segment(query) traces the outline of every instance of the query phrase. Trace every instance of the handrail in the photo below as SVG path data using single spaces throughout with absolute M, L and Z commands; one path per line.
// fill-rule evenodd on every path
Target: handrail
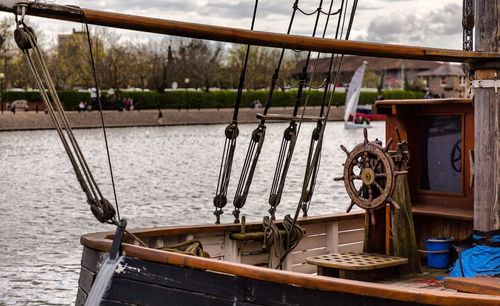
M 489 295 L 439 291 L 434 290 L 398 287 L 394 285 L 381 284 L 306 274 L 288 271 L 276 270 L 260 267 L 193 256 L 154 249 L 123 243 L 123 252 L 128 256 L 163 264 L 179 266 L 194 269 L 223 273 L 240 277 L 282 284 L 286 284 L 319 290 L 330 291 L 390 299 L 409 303 L 441 305 L 498 305 L 498 297 Z M 90 249 L 103 252 L 110 252 L 112 240 L 105 238 L 103 234 L 95 234 L 88 234 L 81 237 L 81 244 Z
M 444 62 L 474 62 L 500 60 L 500 53 L 482 52 L 471 52 L 455 50 L 377 43 L 350 41 L 280 34 L 276 33 L 257 31 L 176 21 L 132 15 L 81 8 L 72 6 L 35 2 L 29 2 L 26 14 L 36 16 L 76 22 L 83 22 L 85 16 L 86 22 L 90 24 L 154 33 L 235 43 L 256 45 L 269 47 L 316 51 L 317 52 L 404 59 L 446 61 Z M 0 0 L 0 11 L 10 12 L 14 13 L 16 10 L 15 1 L 10 0 Z

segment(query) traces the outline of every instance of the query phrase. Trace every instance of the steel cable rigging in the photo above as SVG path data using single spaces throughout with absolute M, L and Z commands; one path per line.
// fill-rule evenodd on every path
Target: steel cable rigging
M 282 242 L 285 252 L 280 258 L 279 264 L 275 268 L 281 268 L 284 260 L 291 250 L 293 250 L 302 238 L 304 233 L 300 226 L 296 223 L 300 209 L 304 207 L 308 209 L 314 188 L 321 155 L 322 143 L 327 120 L 333 100 L 335 87 L 330 91 L 331 80 L 335 85 L 339 76 L 343 57 L 335 54 L 331 54 L 330 63 L 325 86 L 321 108 L 316 127 L 311 136 L 311 140 L 301 196 L 295 214 L 293 218 L 286 214 L 282 225 L 286 233 L 285 240 L 276 241 L 276 226 L 271 226 L 274 224 L 273 215 L 265 217 L 263 222 L 264 232 L 264 248 L 270 251 L 273 244 Z M 347 13 L 348 1 L 342 1 L 341 8 L 337 11 L 344 13 L 339 15 L 337 25 L 335 36 L 341 38 L 344 31 L 345 20 Z M 358 1 L 354 1 L 348 26 L 345 39 L 348 39 Z M 302 121 L 308 102 L 311 87 L 304 103 L 302 115 L 297 131 L 297 135 L 299 134 Z M 318 54 L 311 76 L 311 84 L 314 80 L 315 75 L 320 54 Z M 323 33 L 325 38 L 329 20 L 327 20 Z M 325 108 L 329 93 L 330 93 L 328 105 L 325 117 Z M 330 4 L 330 11 L 332 10 L 333 0 Z M 300 80 L 305 80 L 304 75 L 302 75 Z M 334 71 L 333 67 L 336 67 L 334 76 Z M 281 166 L 279 162 L 277 167 Z
M 332 70 L 334 66 L 337 67 L 338 55 L 332 54 L 330 58 L 329 66 L 326 78 L 320 111 L 316 126 L 312 133 L 309 148 L 301 195 L 299 202 L 303 212 L 303 216 L 306 217 L 309 209 L 316 182 L 316 179 L 321 159 L 321 154 L 323 139 L 321 131 L 328 119 L 328 115 L 324 117 L 325 113 L 325 108 L 329 92 L 333 96 L 339 73 L 336 73 L 333 83 L 334 87 L 330 92 L 330 87 L 332 83 Z M 347 14 L 343 14 L 343 17 L 339 16 L 335 35 L 335 39 L 339 39 L 339 32 L 341 37 L 344 30 L 345 18 Z M 328 16 L 322 37 L 326 37 L 326 31 L 330 15 Z M 345 0 L 342 0 L 340 9 L 336 12 L 342 12 L 344 9 Z M 316 70 L 320 55 L 318 53 L 316 60 L 315 68 Z M 330 12 L 332 8 L 333 0 L 330 6 Z M 348 33 L 345 38 L 348 39 Z M 312 72 L 314 76 L 316 71 Z
M 238 114 L 241 102 L 242 93 L 244 85 L 250 50 L 251 45 L 247 45 L 242 71 L 241 71 L 236 99 L 232 121 L 226 128 L 224 133 L 226 138 L 225 141 L 219 171 L 216 194 L 213 200 L 215 208 L 214 214 L 216 217 L 216 224 L 220 224 L 220 215 L 223 214 L 223 209 L 227 203 L 227 193 L 229 185 L 236 144 L 236 140 L 239 134 L 238 123 Z M 254 27 L 258 4 L 258 0 L 256 0 L 254 8 L 251 26 L 252 31 Z
M 280 200 L 289 165 L 293 154 L 294 148 L 306 110 L 312 87 L 310 87 L 304 103 L 302 114 L 300 118 L 299 125 L 290 141 L 290 145 L 286 156 L 285 167 L 283 167 L 284 152 L 285 150 L 283 144 L 286 139 L 286 133 L 284 136 L 280 153 L 273 183 L 277 187 L 277 180 L 281 180 L 276 199 L 270 198 L 271 209 L 269 211 L 271 216 L 265 216 L 263 222 L 264 236 L 263 248 L 270 251 L 272 246 L 278 242 L 279 247 L 283 246 L 287 255 L 291 247 L 295 247 L 300 241 L 304 234 L 303 230 L 290 215 L 286 215 L 282 224 L 286 234 L 284 243 L 279 243 L 275 238 L 279 235 L 275 232 L 277 228 L 274 224 L 276 206 L 271 200 Z M 299 90 L 297 94 L 294 112 L 290 126 L 284 131 L 290 130 L 291 125 L 294 129 L 296 126 L 294 121 L 297 115 L 298 109 L 300 106 L 300 97 L 307 78 L 307 73 L 311 52 L 308 52 L 307 58 L 301 74 L 300 81 Z M 330 17 L 334 2 L 333 0 L 330 3 L 328 16 L 324 26 L 322 37 L 326 36 Z M 311 84 L 314 79 L 316 72 L 320 54 L 318 54 L 311 76 Z M 319 6 L 318 13 L 313 33 L 313 37 L 316 32 L 319 19 L 319 14 L 323 1 L 320 1 Z M 286 255 L 280 257 L 280 261 L 276 268 L 282 268 L 282 264 Z M 338 33 L 341 16 L 339 14 L 337 28 L 336 32 Z M 342 1 L 342 7 L 336 12 L 340 13 L 343 9 L 344 1 Z M 278 169 L 283 176 L 277 178 Z M 272 266 L 271 260 L 269 260 L 270 265 Z
M 276 208 L 280 203 L 288 171 L 297 139 L 298 133 L 297 123 L 295 117 L 297 116 L 301 103 L 302 94 L 307 75 L 307 71 L 309 64 L 312 51 L 308 51 L 304 66 L 303 66 L 298 89 L 295 99 L 295 103 L 291 121 L 290 121 L 289 125 L 284 131 L 274 176 L 268 202 L 271 207 L 269 210 L 271 220 L 275 219 Z M 323 2 L 323 0 L 320 0 L 314 25 L 312 37 L 315 37 L 321 13 Z
M 308 205 L 306 207 L 305 213 L 307 213 L 311 199 L 321 156 L 322 145 L 328 117 L 333 101 L 335 90 L 335 85 L 331 91 L 325 115 L 317 134 L 318 140 L 313 154 L 312 146 L 310 147 L 307 166 L 303 184 L 302 194 L 300 199 L 296 208 L 295 214 L 293 220 L 287 215 L 284 221 L 287 220 L 286 228 L 290 228 L 296 232 L 297 220 L 301 209 L 304 209 L 304 205 Z M 333 72 L 335 74 L 333 85 L 336 84 L 340 74 L 344 55 L 338 55 L 332 54 L 329 70 L 331 80 Z M 285 246 L 285 253 L 281 258 L 278 267 L 281 267 L 287 255 L 297 246 L 300 241 L 300 237 L 295 234 L 295 239 L 287 239 L 287 243 Z M 358 0 L 354 0 L 351 11 L 348 27 L 345 36 L 345 40 L 349 39 L 350 34 L 357 6 Z M 342 36 L 347 11 L 345 11 L 342 23 L 342 29 L 340 32 L 340 36 Z M 313 132 L 311 142 L 316 135 L 314 131 Z M 348 5 L 348 0 L 346 0 L 346 8 Z M 337 65 L 335 70 L 331 69 L 336 65 Z M 324 96 L 324 101 L 326 101 L 326 96 Z M 328 86 L 325 90 L 325 93 L 328 89 Z M 311 189 L 307 189 L 308 185 Z
M 247 151 L 238 183 L 233 202 L 234 209 L 233 214 L 235 218 L 234 222 L 239 223 L 240 210 L 245 204 L 255 171 L 265 138 L 266 125 L 265 124 L 265 118 L 271 106 L 273 94 L 279 78 L 279 74 L 286 49 L 282 49 L 280 55 L 277 65 L 271 79 L 271 83 L 270 90 L 267 97 L 261 121 L 257 127 L 252 132 Z M 299 0 L 295 0 L 287 31 L 287 35 L 291 33 L 292 26 L 294 22 L 296 12 L 298 9 Z

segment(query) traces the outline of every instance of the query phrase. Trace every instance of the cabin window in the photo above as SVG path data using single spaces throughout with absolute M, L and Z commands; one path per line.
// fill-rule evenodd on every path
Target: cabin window
M 420 188 L 422 189 L 440 192 L 445 192 L 458 193 L 462 191 L 461 180 L 462 182 L 462 116 L 458 115 L 446 115 L 442 116 L 423 116 L 421 121 L 422 149 L 422 156 L 420 168 Z

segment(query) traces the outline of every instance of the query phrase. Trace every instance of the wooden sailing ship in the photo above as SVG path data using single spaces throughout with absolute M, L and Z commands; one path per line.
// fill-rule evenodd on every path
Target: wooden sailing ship
M 261 223 L 221 224 L 171 227 L 124 231 L 123 223 L 118 224 L 117 232 L 87 234 L 82 237 L 83 253 L 77 300 L 77 306 L 85 303 L 102 266 L 108 257 L 116 259 L 109 286 L 99 301 L 101 305 L 340 305 L 425 304 L 462 305 L 498 305 L 500 296 L 497 290 L 498 279 L 492 279 L 493 286 L 471 293 L 420 284 L 423 275 L 408 273 L 420 270 L 417 249 L 422 249 L 426 237 L 454 237 L 457 241 L 469 237 L 474 229 L 486 231 L 496 226 L 491 211 L 495 187 L 482 181 L 484 172 L 492 171 L 485 162 L 491 152 L 482 147 L 487 136 L 482 133 L 495 128 L 479 121 L 490 113 L 478 111 L 478 99 L 485 99 L 496 90 L 496 86 L 484 85 L 477 89 L 475 105 L 470 99 L 391 101 L 377 101 L 378 112 L 387 116 L 387 148 L 370 141 L 366 132 L 364 141 L 351 151 L 344 147 L 347 156 L 343 180 L 354 203 L 367 210 L 324 216 L 299 218 L 297 222 L 303 230 L 304 237 L 281 258 L 282 245 L 276 242 L 268 249 L 262 249 L 262 241 L 266 233 Z M 137 30 L 231 42 L 332 53 L 367 55 L 371 56 L 468 62 L 476 68 L 476 78 L 491 78 L 500 57 L 498 50 L 487 48 L 482 52 L 457 51 L 311 38 L 184 23 L 40 3 L 22 4 L 22 13 L 51 18 Z M 276 239 L 287 236 L 286 221 L 276 221 Z M 0 5 L 1 10 L 19 13 L 20 6 L 4 0 Z M 407 214 L 403 228 L 390 228 L 393 220 L 401 217 L 401 211 Z M 448 167 L 436 171 L 430 161 L 441 158 L 448 162 Z M 437 151 L 431 144 L 444 135 L 447 139 Z M 483 30 L 487 27 L 485 21 L 478 26 Z M 278 261 L 282 269 L 267 268 L 276 266 Z M 399 248 L 404 238 L 406 247 Z M 462 286 L 462 291 L 475 291 Z M 360 164 L 360 172 L 353 171 Z M 479 132 L 480 125 L 487 127 Z

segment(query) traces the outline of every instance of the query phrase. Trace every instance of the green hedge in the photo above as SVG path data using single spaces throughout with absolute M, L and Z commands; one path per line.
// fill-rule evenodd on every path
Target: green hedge
M 154 91 L 148 92 L 124 92 L 120 93 L 120 99 L 130 97 L 134 99 L 135 106 L 142 109 L 163 108 L 233 108 L 236 98 L 236 91 L 227 91 L 229 90 L 208 92 L 200 91 L 179 91 L 168 91 L 162 94 Z M 295 102 L 296 91 L 275 91 L 273 97 L 273 106 L 293 106 Z M 241 106 L 244 107 L 250 107 L 253 100 L 258 100 L 264 105 L 269 91 L 261 90 L 243 92 Z M 389 90 L 383 92 L 384 99 L 410 99 L 423 98 L 424 93 L 420 92 L 397 90 Z M 359 104 L 372 104 L 376 99 L 379 94 L 375 92 L 361 92 Z M 311 91 L 307 105 L 321 105 L 323 95 L 323 91 Z M 344 105 L 345 99 L 345 93 L 335 93 L 334 102 L 335 105 Z M 302 98 L 304 102 L 307 91 L 305 91 Z
M 58 91 L 58 95 L 66 110 L 73 110 L 77 109 L 79 103 L 82 101 L 89 103 L 91 103 L 90 93 L 86 92 L 68 91 Z M 41 97 L 38 91 L 6 91 L 5 94 L 6 101 L 13 102 L 11 101 L 22 99 L 32 102 L 42 101 Z
M 120 109 L 123 98 L 130 97 L 134 99 L 135 107 L 139 109 L 174 108 L 230 108 L 234 107 L 237 92 L 228 90 L 206 92 L 202 91 L 188 91 L 179 90 L 160 93 L 155 91 L 145 92 L 120 92 L 120 101 L 116 101 L 111 97 L 102 97 L 103 109 Z M 58 95 L 63 103 L 66 110 L 76 110 L 80 101 L 92 103 L 89 92 L 63 91 L 58 91 Z M 273 97 L 273 107 L 293 106 L 295 102 L 296 90 L 286 91 L 275 91 Z M 241 104 L 242 107 L 250 107 L 253 101 L 258 100 L 264 105 L 268 95 L 268 90 L 255 90 L 243 92 Z M 423 98 L 423 92 L 396 90 L 390 90 L 382 92 L 384 99 L 410 99 Z M 10 91 L 5 92 L 6 101 L 12 101 L 20 99 L 24 99 L 30 101 L 41 101 L 41 97 L 37 91 L 28 91 L 24 92 Z M 308 105 L 315 106 L 321 105 L 323 95 L 323 91 L 311 91 L 308 101 Z M 373 92 L 361 92 L 359 104 L 372 104 L 376 99 L 379 93 Z M 344 105 L 345 99 L 345 93 L 336 93 L 333 101 L 334 105 Z M 307 95 L 307 90 L 303 93 L 302 103 Z M 97 104 L 92 106 L 96 108 Z

